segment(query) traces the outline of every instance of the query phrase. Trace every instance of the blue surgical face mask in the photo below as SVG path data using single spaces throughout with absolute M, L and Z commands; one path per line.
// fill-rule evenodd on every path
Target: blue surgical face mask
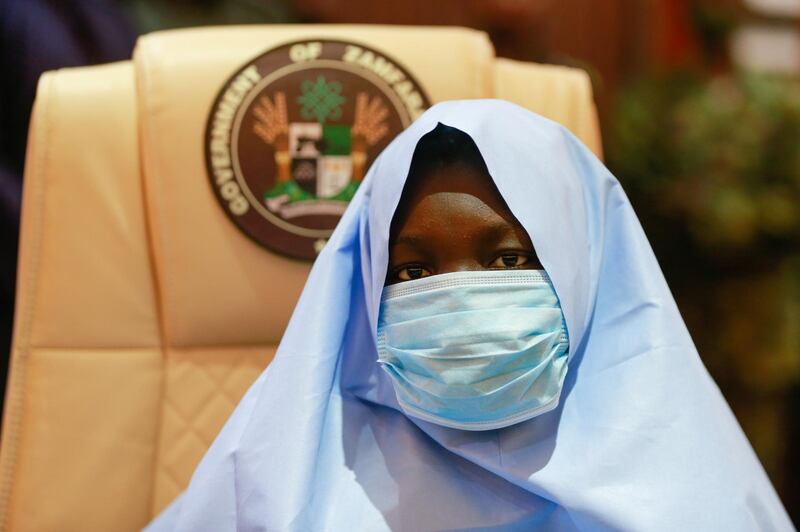
M 561 306 L 548 276 L 543 270 L 495 271 L 461 272 L 431 276 L 386 287 L 383 292 L 378 327 L 378 361 L 391 377 L 399 404 L 408 415 L 448 427 L 469 430 L 485 430 L 506 427 L 556 408 L 567 370 L 568 338 Z

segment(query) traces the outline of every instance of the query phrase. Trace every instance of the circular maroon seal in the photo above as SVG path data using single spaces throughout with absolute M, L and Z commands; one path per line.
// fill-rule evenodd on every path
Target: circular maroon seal
M 362 44 L 335 40 L 312 39 L 288 43 L 267 51 L 240 68 L 222 87 L 211 110 L 205 134 L 205 151 L 208 173 L 214 193 L 228 216 L 245 234 L 269 249 L 296 258 L 313 259 L 325 244 L 374 159 L 388 143 L 430 105 L 424 91 L 407 70 L 385 54 Z

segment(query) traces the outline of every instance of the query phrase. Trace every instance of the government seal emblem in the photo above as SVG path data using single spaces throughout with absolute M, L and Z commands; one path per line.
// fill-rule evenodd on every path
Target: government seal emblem
M 213 105 L 206 128 L 205 150 L 208 173 L 215 196 L 232 221 L 247 235 L 266 248 L 295 258 L 313 259 L 321 250 L 357 189 L 371 163 L 384 147 L 430 105 L 425 92 L 406 69 L 383 53 L 363 45 L 344 41 L 316 39 L 288 43 L 267 51 L 242 67 L 224 84 Z

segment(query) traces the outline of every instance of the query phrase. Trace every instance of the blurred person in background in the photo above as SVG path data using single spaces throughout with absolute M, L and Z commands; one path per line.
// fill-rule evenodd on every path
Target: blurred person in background
M 0 0 L 0 102 L 0 232 L 0 354 L 0 407 L 6 381 L 7 367 L 12 335 L 18 238 L 24 161 L 30 116 L 39 77 L 46 71 L 62 68 L 107 63 L 131 58 L 137 35 L 166 28 L 213 24 L 284 22 L 294 21 L 297 17 L 288 2 L 261 0 Z
M 0 394 L 5 386 L 13 319 L 17 250 L 23 171 L 29 120 L 38 80 L 43 72 L 60 68 L 109 62 L 129 58 L 137 35 L 133 27 L 117 2 L 110 0 L 0 0 L 0 85 L 0 204 L 0 353 Z

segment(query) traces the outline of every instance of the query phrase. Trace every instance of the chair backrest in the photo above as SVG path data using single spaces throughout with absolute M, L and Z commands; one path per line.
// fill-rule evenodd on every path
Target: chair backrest
M 256 244 L 230 222 L 215 198 L 206 173 L 203 138 L 208 113 L 220 88 L 237 68 L 262 51 L 288 41 L 307 38 L 354 40 L 387 53 L 411 72 L 433 101 L 485 97 L 507 98 L 564 124 L 598 153 L 600 142 L 589 80 L 583 71 L 497 59 L 485 34 L 467 29 L 372 26 L 250 26 L 172 31 L 143 36 L 131 61 L 96 67 L 69 69 L 44 74 L 40 82 L 32 121 L 26 165 L 15 328 L 0 454 L 0 527 L 8 531 L 134 530 L 144 525 L 186 487 L 192 471 L 246 388 L 271 360 L 311 264 L 277 255 Z

